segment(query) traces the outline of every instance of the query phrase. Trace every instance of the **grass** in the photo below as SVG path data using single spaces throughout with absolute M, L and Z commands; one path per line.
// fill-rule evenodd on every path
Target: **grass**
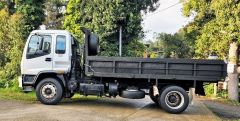
M 240 106 L 240 102 L 238 101 L 229 100 L 228 98 L 228 94 L 227 90 L 218 90 L 217 95 L 218 96 L 214 96 L 214 84 L 211 84 L 204 86 L 204 89 L 207 97 L 216 98 L 215 100 L 220 102 L 236 106 Z M 239 96 L 240 94 L 240 85 L 239 87 Z
M 30 103 L 37 103 L 38 101 L 36 96 L 35 91 L 27 93 L 22 92 L 20 89 L 8 88 L 0 88 L 0 99 L 13 100 L 22 101 Z M 84 96 L 77 94 L 76 94 L 70 99 L 63 99 L 62 102 L 66 102 L 70 100 L 74 101 L 79 100 L 94 100 L 99 99 L 98 97 L 94 96 Z
M 22 92 L 18 89 L 8 88 L 0 88 L 0 99 L 15 100 L 24 101 L 31 102 L 33 103 L 37 101 L 35 94 L 35 92 L 31 92 L 27 93 Z
M 240 106 L 240 102 L 238 101 L 231 100 L 223 97 L 219 97 L 218 95 L 218 97 L 210 96 L 205 96 L 208 98 L 214 99 L 213 100 L 218 102 L 227 104 L 236 106 Z

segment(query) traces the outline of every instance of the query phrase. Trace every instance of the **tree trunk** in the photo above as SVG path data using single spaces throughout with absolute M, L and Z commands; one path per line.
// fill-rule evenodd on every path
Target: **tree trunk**
M 229 82 L 228 83 L 228 95 L 229 99 L 238 101 L 239 100 L 238 87 L 239 80 L 238 75 L 237 68 L 238 54 L 237 56 L 238 46 L 236 42 L 232 42 L 230 45 L 229 52 L 229 62 L 228 60 L 229 67 L 233 68 L 232 69 L 228 69 L 228 70 L 232 70 L 233 71 L 228 71 Z

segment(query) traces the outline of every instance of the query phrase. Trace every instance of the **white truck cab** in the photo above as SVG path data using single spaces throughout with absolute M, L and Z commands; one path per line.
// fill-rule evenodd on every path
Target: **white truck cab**
M 36 75 L 43 71 L 60 71 L 65 73 L 69 71 L 70 71 L 71 61 L 71 45 L 70 45 L 73 38 L 69 32 L 65 30 L 34 30 L 29 36 L 27 42 L 25 46 L 23 54 L 21 63 L 21 73 L 25 75 Z
M 23 53 L 21 64 L 21 77 L 19 80 L 19 87 L 23 87 L 25 91 L 31 91 L 33 87 L 29 86 L 23 86 L 23 84 L 27 85 L 31 85 L 35 83 L 36 80 L 41 73 L 48 72 L 58 73 L 65 74 L 69 73 L 71 69 L 71 65 L 72 49 L 71 51 L 72 44 L 76 43 L 77 41 L 68 31 L 64 30 L 35 30 L 30 33 L 30 34 L 25 45 L 25 47 Z

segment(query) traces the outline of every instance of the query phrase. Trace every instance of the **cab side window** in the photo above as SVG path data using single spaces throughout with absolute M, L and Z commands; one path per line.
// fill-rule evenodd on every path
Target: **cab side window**
M 55 53 L 58 54 L 65 54 L 66 48 L 66 36 L 60 35 L 59 34 L 56 38 L 56 48 Z
M 27 59 L 35 58 L 38 57 L 50 54 L 51 52 L 51 47 L 52 37 L 49 35 L 32 35 L 29 41 L 27 52 Z

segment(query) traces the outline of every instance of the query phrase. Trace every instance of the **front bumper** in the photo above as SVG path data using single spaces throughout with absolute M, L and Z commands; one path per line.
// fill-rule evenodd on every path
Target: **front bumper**
M 21 88 L 23 92 L 29 92 L 33 91 L 34 87 L 33 86 L 33 77 L 35 76 L 21 75 L 23 76 L 19 76 L 18 79 L 19 84 L 19 88 Z

